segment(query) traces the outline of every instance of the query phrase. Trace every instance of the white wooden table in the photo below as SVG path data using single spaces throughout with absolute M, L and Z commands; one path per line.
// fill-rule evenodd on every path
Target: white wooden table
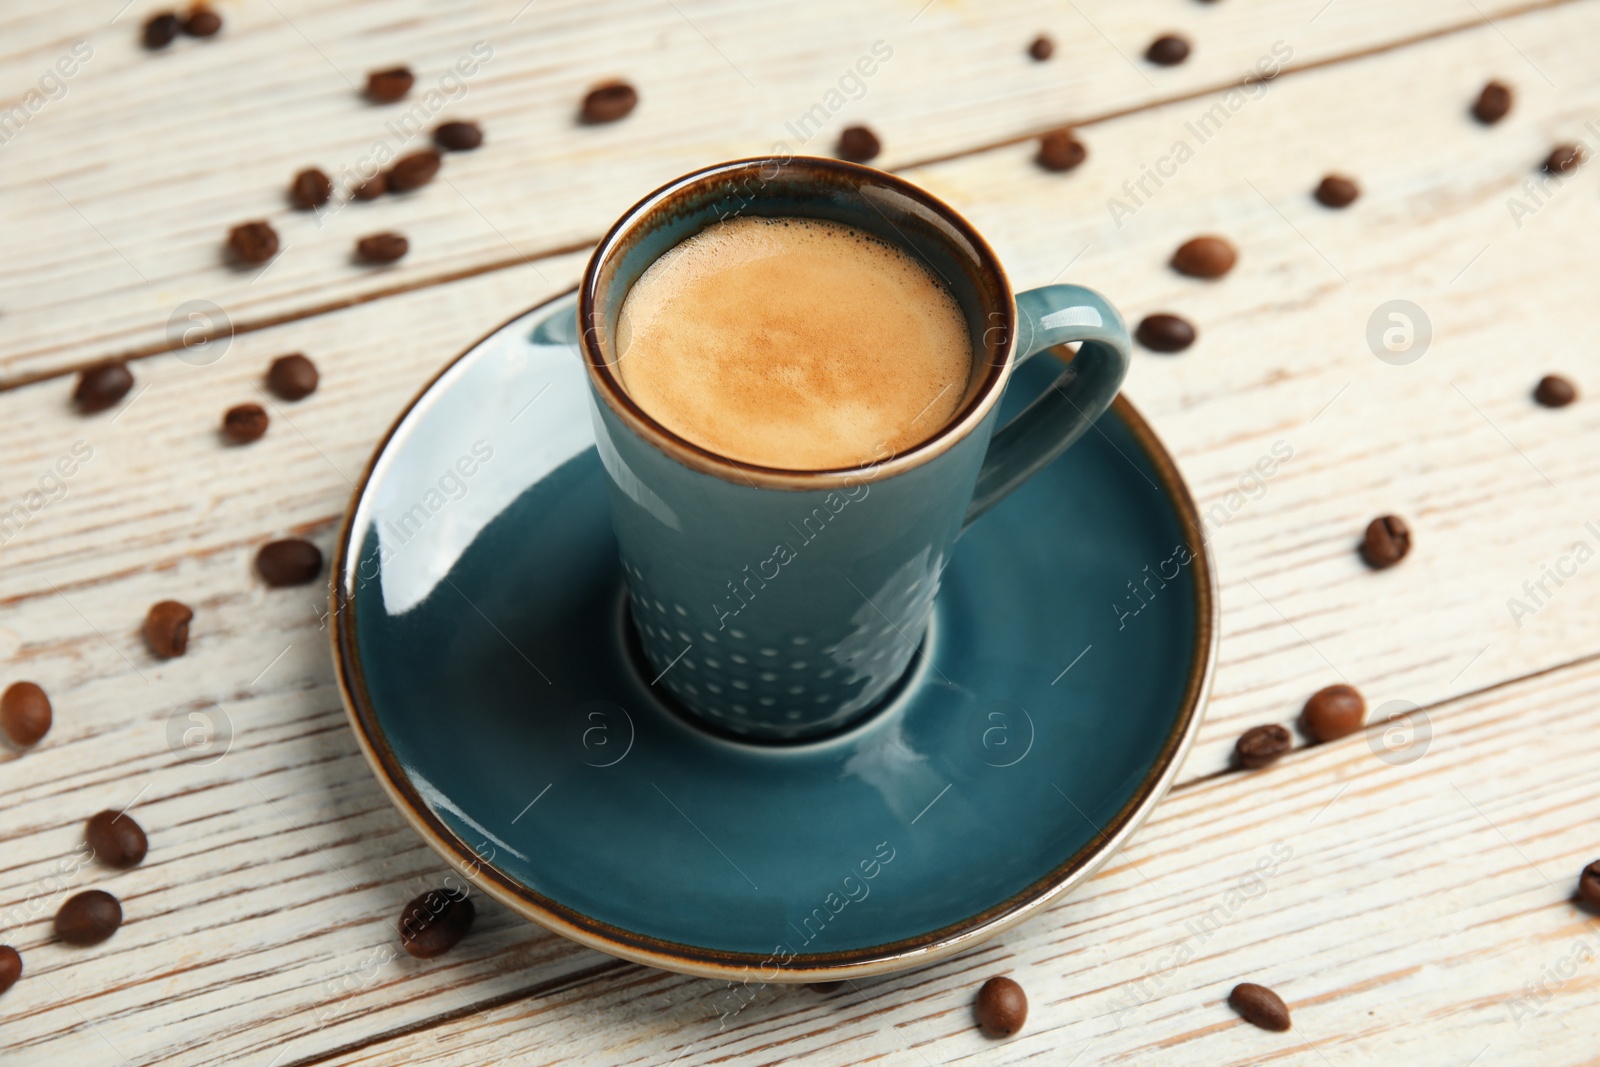
M 499 0 L 492 2 L 222 0 L 223 33 L 151 55 L 136 43 L 148 0 L 0 8 L 0 109 L 0 193 L 0 505 L 27 512 L 0 546 L 0 682 L 35 679 L 55 700 L 55 728 L 35 751 L 0 753 L 0 939 L 22 950 L 27 973 L 0 1001 L 0 1062 L 10 1064 L 443 1064 L 884 1062 L 1554 1064 L 1595 1062 L 1600 1015 L 1600 921 L 1571 902 L 1579 870 L 1600 852 L 1600 498 L 1600 371 L 1594 327 L 1600 271 L 1600 169 L 1530 191 L 1539 161 L 1561 140 L 1600 146 L 1598 0 L 812 0 Z M 348 732 L 333 681 L 318 587 L 267 591 L 251 571 L 261 542 L 301 534 L 328 548 L 362 463 L 399 408 L 442 363 L 494 324 L 576 281 L 590 243 L 639 194 L 712 160 L 788 148 L 826 153 L 844 124 L 876 128 L 888 166 L 953 202 L 993 240 L 1020 289 L 1064 277 L 1098 287 L 1133 318 L 1170 309 L 1198 323 L 1200 342 L 1178 357 L 1138 352 L 1126 391 L 1170 446 L 1207 514 L 1222 585 L 1222 657 L 1198 745 L 1158 813 L 1096 879 L 1030 922 L 967 956 L 835 994 L 771 987 L 724 1025 L 726 986 L 615 962 L 543 932 L 481 897 L 478 926 L 453 953 L 428 963 L 395 954 L 394 916 L 446 870 L 387 804 Z M 422 192 L 314 217 L 287 209 L 284 186 L 305 165 L 339 175 L 407 135 L 356 93 L 367 71 L 400 63 L 418 72 L 411 104 L 439 91 L 433 117 L 481 120 L 488 140 Z M 1228 768 L 1232 741 L 1249 725 L 1292 721 L 1310 691 L 1346 679 L 1378 706 L 1408 700 L 1431 735 L 1424 747 L 1381 724 L 1253 773 Z M 254 399 L 269 359 L 298 349 L 322 368 L 322 387 L 247 448 L 218 443 L 221 412 Z M 128 805 L 150 834 L 149 859 L 132 872 L 66 868 L 89 813 Z M 65 893 L 102 884 L 123 900 L 125 926 L 91 951 L 53 943 L 49 919 Z M 1433 330 L 1425 355 L 1405 367 L 1379 361 L 1366 339 L 1370 316 L 1396 298 L 1423 308 Z M 999 972 L 1017 977 L 1033 1001 L 1025 1033 L 996 1043 L 971 1024 L 975 986 Z M 130 357 L 138 385 L 117 411 L 83 418 L 69 404 L 75 370 L 105 357 Z M 1239 245 L 1240 265 L 1218 284 L 1183 279 L 1164 266 L 1177 242 L 1207 231 Z M 1352 551 L 1368 519 L 1390 511 L 1410 520 L 1417 547 L 1400 567 L 1371 573 Z M 147 605 L 170 597 L 197 610 L 187 656 L 156 661 L 138 636 Z M 229 226 L 267 216 L 288 248 L 264 271 L 231 270 L 218 251 Z M 1275 987 L 1292 1006 L 1295 1029 L 1276 1035 L 1242 1024 L 1223 1000 L 1245 978 Z M 590 84 L 618 75 L 639 86 L 641 106 L 614 126 L 577 126 L 575 104 Z M 1076 124 L 1090 160 L 1065 176 L 1032 165 L 1033 136 Z M 407 259 L 381 271 L 348 262 L 354 238 L 388 228 L 411 238 Z M 1516 87 L 1514 112 L 1491 129 L 1466 114 L 1490 76 Z M 1533 405 L 1530 389 L 1548 371 L 1567 372 L 1591 395 L 1560 411 Z M 1308 196 L 1329 170 L 1358 177 L 1365 195 L 1340 213 Z M 1139 58 L 1168 29 L 1195 41 L 1189 62 L 1168 70 Z M 893 52 L 860 91 L 828 95 L 879 40 Z M 181 342 L 192 300 L 220 339 L 201 356 Z M 93 457 L 59 484 L 44 475 L 80 441 Z M 1264 483 L 1248 473 L 1276 445 L 1293 453 Z M 831 118 L 809 141 L 793 129 L 819 103 Z M 218 727 L 197 750 L 174 739 L 199 720 Z M 1045 64 L 1024 55 L 1040 30 L 1058 46 Z M 1258 64 L 1277 61 L 1280 78 L 1240 88 Z M 475 74 L 444 76 L 480 42 Z

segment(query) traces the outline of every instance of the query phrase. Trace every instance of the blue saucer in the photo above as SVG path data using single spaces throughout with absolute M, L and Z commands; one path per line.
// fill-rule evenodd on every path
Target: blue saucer
M 1215 654 L 1217 600 L 1196 510 L 1170 458 L 1130 404 L 1121 398 L 1090 435 L 964 535 L 945 574 L 929 632 L 909 677 L 881 712 L 846 733 L 813 743 L 771 748 L 713 735 L 678 715 L 636 657 L 582 366 L 572 342 L 574 297 L 568 294 L 526 313 L 473 346 L 425 389 L 382 442 L 358 489 L 336 553 L 333 644 L 347 710 L 369 762 L 400 811 L 439 853 L 512 910 L 606 953 L 669 969 L 749 981 L 817 981 L 896 970 L 952 954 L 1016 923 L 1101 866 L 1164 795 L 1197 728 Z M 1005 403 L 1013 408 L 1048 384 L 1061 368 L 1043 357 L 1021 367 Z

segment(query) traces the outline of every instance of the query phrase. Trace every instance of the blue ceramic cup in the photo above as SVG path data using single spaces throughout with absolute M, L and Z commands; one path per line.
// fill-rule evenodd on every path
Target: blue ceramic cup
M 925 638 L 942 571 L 962 530 L 1065 450 L 1111 404 L 1129 365 L 1130 340 L 1122 317 L 1100 295 L 1076 285 L 1051 285 L 1014 295 L 994 252 L 964 218 L 932 195 L 892 175 L 827 158 L 770 158 L 730 162 L 698 171 L 664 186 L 630 209 L 602 240 L 589 263 L 580 288 L 579 324 L 592 393 L 597 446 L 607 477 L 635 632 L 651 684 L 712 728 L 747 740 L 796 742 L 843 729 L 880 705 L 906 674 Z M 941 429 L 916 446 L 855 468 L 801 471 L 759 467 L 712 453 L 666 429 L 631 399 L 621 384 L 613 342 L 619 310 L 633 282 L 663 253 L 714 222 L 740 215 L 825 218 L 862 228 L 922 259 L 940 276 L 965 313 L 975 357 L 964 401 Z M 1083 343 L 1054 384 L 1004 427 L 996 428 L 998 405 L 1014 367 L 1049 348 L 1070 342 Z

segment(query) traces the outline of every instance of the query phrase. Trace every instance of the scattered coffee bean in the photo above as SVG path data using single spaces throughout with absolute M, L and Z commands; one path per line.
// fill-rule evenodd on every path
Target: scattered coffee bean
M 464 121 L 445 122 L 435 129 L 433 136 L 435 143 L 441 148 L 452 151 L 471 151 L 481 146 L 483 138 L 481 129 L 476 123 Z
M 865 163 L 877 157 L 881 151 L 881 143 L 875 133 L 867 127 L 858 125 L 845 128 L 841 133 L 836 148 L 836 153 L 840 158 L 857 163 Z
M 66 943 L 78 946 L 87 946 L 97 944 L 109 938 L 122 923 L 122 909 L 116 897 L 102 890 L 95 889 L 78 893 L 66 900 L 56 914 L 54 924 L 56 936 Z
M 374 264 L 384 264 L 396 261 L 404 256 L 410 247 L 405 236 L 386 232 L 358 239 L 356 246 L 356 255 L 362 261 Z
M 322 553 L 315 545 L 302 539 L 285 539 L 267 543 L 257 552 L 256 569 L 269 586 L 281 587 L 306 584 L 316 579 L 322 569 Z
M 1576 145 L 1566 144 L 1553 149 L 1544 162 L 1543 169 L 1546 173 L 1553 175 L 1565 175 L 1575 170 L 1584 162 L 1585 156 L 1582 148 Z
M 1157 352 L 1173 353 L 1185 350 L 1193 344 L 1197 335 L 1193 325 L 1181 317 L 1167 313 L 1157 313 L 1145 317 L 1140 323 L 1136 331 L 1136 338 L 1143 346 Z
M 222 24 L 221 17 L 208 7 L 197 6 L 192 8 L 183 21 L 181 30 L 188 35 L 198 38 L 210 38 L 220 31 Z
M 1571 381 L 1559 375 L 1547 375 L 1540 380 L 1534 392 L 1534 396 L 1537 402 L 1548 407 L 1563 407 L 1573 402 L 1577 397 L 1577 389 Z
M 627 116 L 638 104 L 638 92 L 629 84 L 618 79 L 593 86 L 583 99 L 580 111 L 580 120 L 586 124 L 602 124 L 617 121 Z
M 1230 1006 L 1248 1022 L 1263 1029 L 1274 1031 L 1287 1031 L 1292 1027 L 1288 1007 L 1275 992 L 1263 986 L 1252 983 L 1242 983 L 1235 986 L 1228 999 Z
M 43 738 L 50 728 L 53 720 L 52 707 L 46 694 L 37 684 L 27 681 L 12 683 L 0 696 L 0 728 L 12 744 L 18 747 L 30 747 Z
M 1235 749 L 1239 764 L 1248 769 L 1258 769 L 1274 762 L 1292 747 L 1292 739 L 1289 731 L 1280 724 L 1268 724 L 1249 729 L 1237 739 Z
M 1302 709 L 1301 722 L 1307 732 L 1318 742 L 1328 742 L 1348 735 L 1362 728 L 1365 722 L 1366 708 L 1364 697 L 1353 687 L 1342 683 L 1325 687 L 1312 695 Z
M 1509 113 L 1513 100 L 1512 90 L 1507 86 L 1497 81 L 1490 81 L 1484 87 L 1472 108 L 1472 113 L 1477 120 L 1486 125 L 1496 124 Z
M 1179 273 L 1193 277 L 1207 279 L 1219 278 L 1228 273 L 1236 263 L 1237 254 L 1233 246 L 1224 238 L 1207 235 L 1194 238 L 1180 246 L 1174 255 L 1171 264 Z
M 829 981 L 831 982 L 810 983 L 807 988 L 820 995 L 830 995 L 840 989 L 845 984 L 841 981 Z
M 293 353 L 276 358 L 270 366 L 266 378 L 267 387 L 276 395 L 285 400 L 297 401 L 311 394 L 318 386 L 319 374 L 314 364 L 301 353 Z
M 164 49 L 175 40 L 181 29 L 180 19 L 172 12 L 163 12 L 152 17 L 144 24 L 142 32 L 142 41 L 145 48 L 153 50 Z
M 115 405 L 130 391 L 134 383 L 134 377 L 123 362 L 110 362 L 81 371 L 73 396 L 74 401 L 81 413 L 89 414 L 105 410 Z
M 413 899 L 402 913 L 397 925 L 405 951 L 415 958 L 430 959 L 443 954 L 458 944 L 471 927 L 475 918 L 475 906 L 464 893 L 452 888 L 426 892 Z
M 1596 909 L 1600 909 L 1600 860 L 1596 860 L 1583 869 L 1580 875 L 1578 887 L 1579 897 L 1590 906 Z
M 1040 34 L 1029 46 L 1028 53 L 1034 60 L 1042 62 L 1050 59 L 1053 54 L 1054 44 L 1050 37 Z
M 153 605 L 148 611 L 143 627 L 143 634 L 151 650 L 158 656 L 169 659 L 183 656 L 186 652 L 190 623 L 194 616 L 193 610 L 181 602 L 166 600 Z
M 414 82 L 414 76 L 407 67 L 398 67 L 369 73 L 366 88 L 366 96 L 374 103 L 392 103 L 400 100 L 408 93 Z
M 1360 194 L 1360 189 L 1356 182 L 1350 179 L 1335 175 L 1328 175 L 1322 179 L 1314 194 L 1315 198 L 1325 206 L 1333 208 L 1344 208 L 1357 199 Z
M 1009 1037 L 1021 1030 L 1027 1018 L 1028 1004 L 1026 996 L 1020 985 L 1010 978 L 996 977 L 986 981 L 980 989 L 976 1001 L 976 1015 L 979 1024 L 984 1033 L 992 1037 Z
M 236 444 L 243 444 L 253 442 L 261 438 L 268 429 L 269 419 L 266 411 L 259 405 L 252 403 L 233 406 L 225 412 L 222 427 L 223 434 L 230 441 Z
M 421 187 L 432 181 L 440 169 L 442 160 L 439 154 L 432 150 L 424 150 L 402 157 L 389 170 L 386 181 L 388 190 L 392 192 L 408 192 Z
M 279 238 L 272 226 L 264 221 L 252 221 L 235 227 L 229 232 L 227 245 L 237 259 L 247 264 L 260 264 L 268 261 L 279 252 Z
M 1190 54 L 1190 45 L 1186 39 L 1175 35 L 1163 35 L 1151 43 L 1146 54 L 1147 60 L 1155 64 L 1165 66 L 1173 66 L 1184 62 Z
M 294 206 L 303 210 L 310 210 L 326 204 L 332 196 L 332 183 L 327 174 L 316 168 L 309 168 L 298 173 L 292 181 L 289 192 L 289 197 Z
M 1059 172 L 1070 171 L 1083 163 L 1087 156 L 1086 147 L 1076 139 L 1074 131 L 1070 129 L 1059 129 L 1044 134 L 1040 139 L 1038 152 L 1035 158 L 1038 165 L 1047 170 Z
M 381 173 L 355 186 L 351 191 L 352 197 L 357 200 L 368 201 L 376 199 L 388 191 L 387 175 Z
M 1384 569 L 1399 563 L 1411 549 L 1411 536 L 1408 525 L 1399 516 L 1385 515 L 1374 519 L 1367 527 L 1361 549 L 1361 553 L 1368 565 L 1375 569 Z
M 22 958 L 14 947 L 7 945 L 0 945 L 0 994 L 5 993 L 15 984 L 22 974 Z
M 148 845 L 146 834 L 136 821 L 125 813 L 106 810 L 95 815 L 87 822 L 85 839 L 99 862 L 114 869 L 127 869 L 138 865 L 146 856 Z

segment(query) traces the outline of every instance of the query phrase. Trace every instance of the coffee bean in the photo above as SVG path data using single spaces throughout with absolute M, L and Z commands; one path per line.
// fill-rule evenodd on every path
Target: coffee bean
M 1193 277 L 1207 279 L 1219 278 L 1228 273 L 1236 263 L 1237 254 L 1233 246 L 1226 239 L 1216 236 L 1207 235 L 1194 238 L 1180 246 L 1174 255 L 1171 264 L 1179 273 Z
M 36 683 L 26 681 L 12 683 L 0 696 L 0 728 L 13 745 L 19 747 L 30 747 L 42 739 L 51 727 L 53 719 L 52 707 L 46 694 Z
M 264 221 L 252 221 L 235 227 L 229 232 L 227 245 L 237 259 L 247 264 L 260 264 L 269 260 L 279 252 L 279 238 L 272 226 Z
M 1145 317 L 1140 323 L 1136 331 L 1136 337 L 1140 344 L 1154 351 L 1165 353 L 1175 353 L 1186 349 L 1194 343 L 1197 335 L 1193 325 L 1179 316 L 1167 313 L 1157 313 Z
M 393 233 L 382 233 L 359 239 L 356 245 L 356 255 L 362 261 L 374 264 L 384 264 L 396 261 L 404 256 L 410 247 L 405 236 Z
M 210 38 L 220 31 L 223 20 L 210 8 L 203 6 L 196 6 L 190 10 L 182 25 L 183 32 L 197 38 Z
M 322 569 L 322 553 L 315 545 L 302 539 L 285 539 L 267 543 L 257 552 L 256 569 L 269 586 L 280 587 L 306 584 L 316 579 Z
M 580 111 L 580 120 L 586 124 L 601 124 L 620 120 L 633 111 L 638 102 L 638 92 L 629 84 L 618 79 L 593 86 L 583 99 Z
M 57 937 L 68 944 L 86 946 L 97 944 L 109 938 L 122 923 L 122 909 L 116 897 L 104 891 L 96 889 L 78 893 L 66 900 L 55 915 L 54 928 Z
M 1571 381 L 1559 375 L 1547 375 L 1540 380 L 1534 392 L 1534 396 L 1537 402 L 1548 407 L 1563 407 L 1573 402 L 1577 397 L 1577 389 Z
M 105 410 L 115 405 L 130 391 L 134 383 L 134 377 L 123 362 L 110 362 L 81 371 L 73 396 L 74 401 L 81 413 L 89 414 Z
M 1165 66 L 1173 66 L 1184 62 L 1190 54 L 1190 45 L 1186 39 L 1175 35 L 1163 35 L 1151 43 L 1146 54 L 1147 60 L 1155 64 Z
M 881 145 L 879 139 L 873 131 L 866 127 L 857 125 L 845 128 L 841 133 L 836 148 L 836 153 L 839 157 L 852 162 L 865 163 L 877 157 L 881 151 Z
M 1009 1037 L 1021 1030 L 1027 1018 L 1028 1004 L 1026 996 L 1020 985 L 1010 978 L 996 976 L 986 981 L 980 989 L 976 1001 L 976 1018 L 984 1033 L 992 1037 Z
M 20 978 L 23 969 L 22 958 L 14 947 L 7 945 L 0 945 L 0 994 L 6 993 Z
M 1374 519 L 1367 527 L 1360 552 L 1368 565 L 1375 569 L 1384 569 L 1399 563 L 1411 549 L 1411 536 L 1408 525 L 1399 516 L 1385 515 Z
M 1239 764 L 1248 769 L 1258 769 L 1274 762 L 1292 747 L 1292 740 L 1289 730 L 1275 723 L 1251 728 L 1238 738 L 1235 749 Z
M 293 353 L 276 358 L 270 366 L 266 378 L 267 387 L 275 394 L 284 400 L 295 401 L 302 399 L 315 391 L 319 382 L 319 374 L 314 364 L 301 353 Z
M 1029 46 L 1028 53 L 1034 60 L 1042 62 L 1051 58 L 1054 50 L 1054 44 L 1050 37 L 1041 34 Z
M 1600 860 L 1593 861 L 1581 872 L 1578 889 L 1580 898 L 1593 908 L 1600 909 Z
M 1292 1027 L 1288 1007 L 1275 992 L 1263 986 L 1252 983 L 1242 983 L 1235 986 L 1228 999 L 1229 1005 L 1247 1021 L 1260 1028 L 1273 1031 L 1287 1031 Z
M 373 177 L 355 186 L 351 191 L 352 197 L 357 200 L 368 201 L 378 198 L 388 191 L 387 176 L 381 172 Z
M 1342 683 L 1325 687 L 1312 695 L 1302 709 L 1301 723 L 1312 738 L 1319 742 L 1328 742 L 1348 735 L 1362 728 L 1365 722 L 1366 708 L 1364 697 L 1353 687 Z
M 125 813 L 107 810 L 94 815 L 87 823 L 85 839 L 99 862 L 114 869 L 127 869 L 138 865 L 146 856 L 148 845 L 146 834 L 136 821 Z
M 174 13 L 164 12 L 151 17 L 143 26 L 142 41 L 145 48 L 153 50 L 164 49 L 175 40 L 181 29 L 180 21 Z
M 1486 125 L 1496 124 L 1509 113 L 1513 102 L 1512 90 L 1507 86 L 1497 81 L 1490 81 L 1484 87 L 1472 108 L 1473 115 L 1480 122 Z
M 1546 173 L 1553 175 L 1565 175 L 1575 170 L 1584 162 L 1585 156 L 1583 149 L 1576 145 L 1567 144 L 1558 146 L 1551 151 L 1544 162 L 1543 169 Z
M 433 180 L 441 166 L 441 156 L 433 150 L 424 150 L 402 157 L 390 169 L 387 176 L 387 189 L 392 192 L 408 192 L 424 186 Z
M 830 995 L 840 989 L 845 984 L 841 981 L 829 981 L 831 982 L 810 983 L 807 988 L 820 995 Z
M 1076 139 L 1074 131 L 1070 129 L 1059 129 L 1044 134 L 1040 139 L 1038 152 L 1035 158 L 1037 164 L 1047 170 L 1059 172 L 1070 171 L 1084 162 L 1087 156 L 1086 147 Z
M 227 439 L 236 444 L 250 443 L 262 437 L 267 430 L 269 423 L 267 412 L 259 405 L 251 403 L 234 406 L 226 411 L 223 419 L 222 432 Z
M 435 143 L 441 148 L 452 151 L 468 151 L 476 149 L 481 145 L 483 138 L 481 129 L 476 123 L 464 121 L 445 122 L 435 129 L 433 136 Z
M 1324 177 L 1314 193 L 1315 198 L 1325 206 L 1333 208 L 1344 208 L 1357 199 L 1360 194 L 1360 188 L 1353 180 L 1335 175 L 1329 175 Z
M 402 913 L 397 925 L 405 951 L 415 958 L 430 959 L 443 954 L 458 944 L 471 927 L 475 918 L 475 907 L 463 892 L 451 888 L 426 892 L 413 899 Z
M 193 610 L 181 602 L 166 600 L 155 604 L 149 609 L 143 627 L 143 634 L 152 652 L 163 658 L 176 658 L 185 655 L 189 633 L 189 625 L 194 615 Z
M 369 73 L 366 88 L 366 95 L 373 103 L 391 103 L 400 100 L 408 93 L 414 82 L 414 76 L 408 68 L 403 66 Z
M 289 192 L 289 197 L 294 206 L 303 210 L 310 210 L 327 203 L 331 197 L 332 183 L 329 177 L 318 168 L 309 168 L 298 173 L 292 181 Z

